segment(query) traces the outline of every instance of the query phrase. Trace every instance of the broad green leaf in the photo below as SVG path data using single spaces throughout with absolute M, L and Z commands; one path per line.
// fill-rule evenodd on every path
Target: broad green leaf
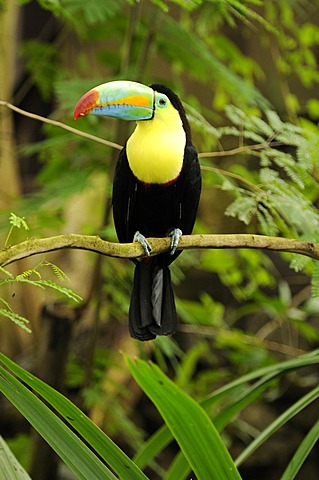
M 0 390 L 8 399 L 22 414 L 29 422 L 56 452 L 69 468 L 77 475 L 80 480 L 116 480 L 116 478 L 112 473 L 84 443 L 40 400 L 25 386 L 2 367 L 0 367 Z
M 291 371 L 310 365 L 319 363 L 319 350 L 317 349 L 301 357 L 259 369 L 245 375 L 221 387 L 206 398 L 200 405 L 206 410 L 211 409 L 229 394 L 244 386 L 249 390 L 249 382 L 253 381 L 259 378 L 265 383 L 270 381 L 279 376 Z M 144 468 L 149 463 L 173 440 L 173 436 L 167 426 L 163 426 L 148 439 L 137 454 L 134 459 L 136 463 L 140 468 Z M 223 416 L 223 409 L 219 414 Z M 256 383 L 255 387 L 261 386 Z
M 20 464 L 11 451 L 2 437 L 0 435 L 0 470 L 3 479 L 8 480 L 31 480 L 31 478 Z
M 256 399 L 265 389 L 272 377 L 263 378 L 251 386 L 242 387 L 232 395 L 232 399 L 225 399 L 225 406 L 213 419 L 214 424 L 219 433 L 221 432 L 230 421 L 242 410 Z M 173 480 L 177 478 L 182 479 L 187 478 L 190 472 L 189 466 L 182 452 L 179 452 L 172 463 L 165 477 L 165 480 Z
M 186 394 L 162 373 L 156 365 L 140 360 L 133 361 L 127 358 L 128 364 L 132 374 L 140 386 L 155 404 L 175 438 L 193 470 L 199 480 L 237 480 L 241 478 L 225 446 L 212 422 L 199 404 Z
M 122 480 L 147 480 L 147 476 L 132 462 L 120 448 L 71 402 L 61 394 L 17 365 L 9 359 L 0 353 L 0 361 L 24 382 L 45 399 L 58 413 L 64 417 L 67 422 L 71 424 L 73 429 L 75 429 L 114 471 L 119 475 Z
M 281 480 L 293 480 L 296 476 L 302 465 L 312 449 L 319 438 L 319 419 L 308 433 L 302 442 L 292 458 L 289 464 L 281 478 Z

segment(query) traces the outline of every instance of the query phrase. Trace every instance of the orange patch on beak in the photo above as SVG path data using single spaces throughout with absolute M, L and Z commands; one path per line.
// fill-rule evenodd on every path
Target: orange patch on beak
M 146 96 L 136 95 L 132 95 L 134 96 L 130 96 L 122 98 L 112 101 L 103 103 L 103 107 L 105 105 L 122 105 L 139 106 L 143 106 L 148 107 L 149 105 L 149 100 Z

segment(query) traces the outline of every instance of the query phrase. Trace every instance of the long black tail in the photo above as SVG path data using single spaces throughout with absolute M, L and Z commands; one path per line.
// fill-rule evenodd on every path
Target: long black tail
M 172 288 L 170 271 L 168 266 L 159 266 L 154 260 L 148 263 L 138 262 L 135 268 L 133 288 L 129 313 L 129 326 L 131 337 L 141 340 L 149 340 L 153 339 L 158 335 L 171 335 L 177 332 L 178 324 L 174 296 Z

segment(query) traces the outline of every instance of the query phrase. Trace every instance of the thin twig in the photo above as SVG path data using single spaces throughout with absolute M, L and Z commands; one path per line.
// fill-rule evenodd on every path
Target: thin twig
M 246 334 L 241 334 L 241 341 L 247 345 L 259 347 L 265 346 L 269 350 L 282 354 L 289 355 L 294 358 L 301 355 L 306 354 L 305 350 L 289 345 L 272 341 L 265 339 L 259 338 L 258 334 L 254 336 Z M 214 327 L 215 326 L 200 325 L 180 324 L 179 329 L 182 332 L 201 335 L 209 337 L 217 338 L 221 336 L 231 338 L 234 332 L 223 329 Z
M 229 171 L 224 170 L 219 168 L 207 166 L 201 166 L 201 170 L 209 171 L 221 174 L 225 176 L 231 177 L 243 183 L 244 183 L 252 189 L 257 191 L 260 193 L 265 194 L 265 191 L 257 185 L 254 184 L 249 181 L 240 175 L 234 173 Z
M 68 131 L 79 136 L 83 137 L 101 144 L 120 150 L 124 147 L 118 144 L 101 138 L 79 130 L 69 126 L 61 122 L 46 118 L 39 115 L 28 112 L 17 107 L 8 102 L 0 100 L 0 105 L 8 108 L 22 115 L 38 121 L 58 127 Z
M 3 106 L 22 115 L 41 122 L 61 128 L 79 136 L 116 149 L 120 150 L 124 147 L 117 143 L 106 140 L 99 137 L 74 128 L 62 122 L 50 119 L 21 109 L 6 101 L 0 100 L 0 106 Z M 219 157 L 230 156 L 244 153 L 245 151 L 260 150 L 270 146 L 273 147 L 282 145 L 282 142 L 276 142 L 269 140 L 265 141 L 265 142 L 258 144 L 242 146 L 229 150 L 213 152 L 202 152 L 198 154 L 199 158 Z
M 240 146 L 233 149 L 223 151 L 211 152 L 203 152 L 198 154 L 199 157 L 202 158 L 219 157 L 230 156 L 243 153 L 246 151 L 257 150 L 261 150 L 265 148 L 271 147 L 282 146 L 282 142 L 266 141 L 258 144 Z

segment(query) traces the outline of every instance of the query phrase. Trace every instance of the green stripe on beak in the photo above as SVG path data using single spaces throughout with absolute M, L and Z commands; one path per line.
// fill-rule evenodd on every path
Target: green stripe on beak
M 74 119 L 91 114 L 118 118 L 125 120 L 134 120 L 136 121 L 152 119 L 154 114 L 154 105 L 155 93 L 153 89 L 140 83 L 128 81 L 113 81 L 98 86 L 92 89 L 82 96 L 75 107 L 74 114 Z

